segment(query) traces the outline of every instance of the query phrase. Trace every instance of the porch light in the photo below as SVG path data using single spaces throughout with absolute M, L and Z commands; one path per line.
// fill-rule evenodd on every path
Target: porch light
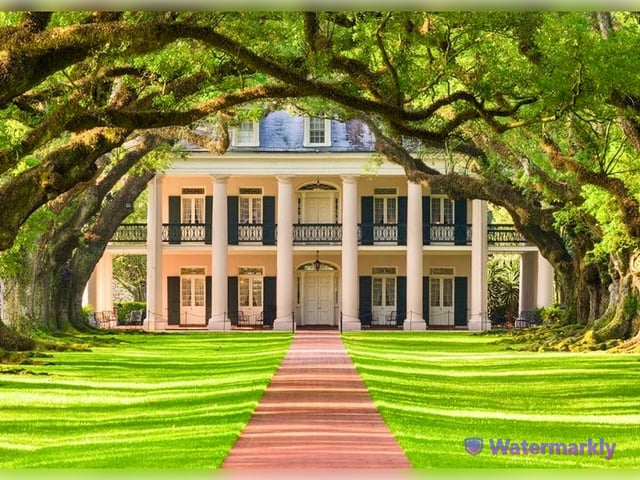
M 316 251 L 316 259 L 313 263 L 315 271 L 319 271 L 321 266 L 321 262 L 319 260 L 319 251 Z

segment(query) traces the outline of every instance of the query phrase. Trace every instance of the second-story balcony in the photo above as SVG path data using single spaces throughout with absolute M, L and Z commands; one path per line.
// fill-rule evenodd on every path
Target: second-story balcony
M 294 244 L 341 244 L 342 240 L 342 224 L 293 224 L 293 240 Z
M 293 243 L 299 245 L 318 244 L 337 245 L 342 244 L 342 224 L 293 224 Z M 428 245 L 471 245 L 472 225 L 438 224 L 424 224 L 423 229 L 423 244 Z M 406 245 L 406 226 L 395 224 L 360 224 L 358 230 L 358 243 L 362 245 Z M 192 243 L 211 243 L 211 228 L 209 224 L 162 224 L 162 242 L 171 244 Z M 229 244 L 252 244 L 275 245 L 277 236 L 277 226 L 273 224 L 241 224 L 229 231 Z M 512 224 L 489 224 L 487 230 L 487 244 L 493 246 L 518 246 L 528 244 Z M 117 243 L 147 243 L 147 225 L 142 223 L 121 224 L 110 241 Z

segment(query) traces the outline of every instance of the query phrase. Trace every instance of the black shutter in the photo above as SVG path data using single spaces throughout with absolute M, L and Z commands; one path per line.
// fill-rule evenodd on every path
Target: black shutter
M 238 196 L 228 196 L 227 199 L 227 205 L 228 235 L 228 245 L 238 245 L 238 212 L 239 214 L 238 205 Z
M 372 278 L 371 276 L 359 276 L 359 317 L 363 326 L 370 326 L 372 318 L 372 304 L 371 300 Z
M 167 277 L 167 292 L 168 314 L 168 325 L 180 325 L 180 277 Z
M 212 220 L 213 200 L 213 196 L 206 196 L 205 199 L 205 244 L 212 244 Z
M 212 315 L 212 276 L 206 276 L 205 281 L 205 324 L 208 323 Z
M 373 245 L 373 197 L 366 197 L 362 196 L 361 199 L 361 245 Z
M 169 196 L 169 244 L 177 244 L 181 243 L 181 197 L 177 196 Z
M 406 245 L 407 241 L 407 196 L 399 196 L 398 199 L 398 245 Z
M 265 196 L 263 199 L 263 226 L 262 239 L 264 245 L 276 245 L 275 232 L 275 196 Z
M 467 277 L 454 277 L 454 326 L 467 326 L 467 285 L 468 281 Z
M 228 291 L 227 306 L 228 310 L 227 315 L 230 319 L 232 325 L 237 325 L 238 319 L 238 276 L 230 276 L 227 278 L 228 284 Z
M 424 276 L 423 279 L 423 288 L 422 292 L 423 302 L 423 310 L 422 314 L 427 326 L 429 325 L 429 309 L 430 305 L 429 301 L 430 287 L 430 280 L 428 276 Z
M 430 196 L 422 196 L 422 213 L 423 235 L 423 245 L 429 245 L 430 243 Z
M 455 199 L 454 206 L 455 213 L 454 226 L 454 245 L 467 245 L 467 200 L 463 198 Z
M 264 277 L 264 294 L 263 303 L 264 307 L 263 318 L 263 324 L 266 326 L 272 326 L 276 316 L 276 277 Z
M 398 325 L 401 325 L 407 317 L 406 293 L 407 287 L 407 280 L 406 276 L 398 276 L 397 279 L 396 292 L 397 296 L 396 301 L 396 309 L 398 322 Z

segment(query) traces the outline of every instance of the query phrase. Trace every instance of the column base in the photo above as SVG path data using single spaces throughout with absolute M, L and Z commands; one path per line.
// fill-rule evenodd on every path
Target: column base
M 469 319 L 468 326 L 468 331 L 486 331 L 491 330 L 491 324 L 489 320 L 486 315 L 478 314 L 476 315 L 471 315 Z
M 358 331 L 362 330 L 362 326 L 360 321 L 357 319 L 353 319 L 345 320 L 343 317 L 342 324 L 342 331 Z
M 226 318 L 226 314 L 218 314 L 213 316 L 209 321 L 207 327 L 208 331 L 227 331 L 231 329 L 231 325 L 230 320 Z
M 405 320 L 403 324 L 403 330 L 408 331 L 427 331 L 427 326 L 426 322 L 421 316 L 413 315 L 409 316 Z
M 296 327 L 295 323 L 294 323 L 292 315 L 289 315 L 284 317 L 276 318 L 273 323 L 273 331 L 289 331 L 287 332 L 295 331 Z

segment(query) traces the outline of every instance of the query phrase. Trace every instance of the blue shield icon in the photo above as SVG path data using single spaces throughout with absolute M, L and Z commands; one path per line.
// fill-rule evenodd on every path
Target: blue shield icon
M 465 450 L 471 455 L 474 456 L 478 455 L 482 451 L 483 445 L 483 439 L 479 437 L 469 437 L 464 439 Z

